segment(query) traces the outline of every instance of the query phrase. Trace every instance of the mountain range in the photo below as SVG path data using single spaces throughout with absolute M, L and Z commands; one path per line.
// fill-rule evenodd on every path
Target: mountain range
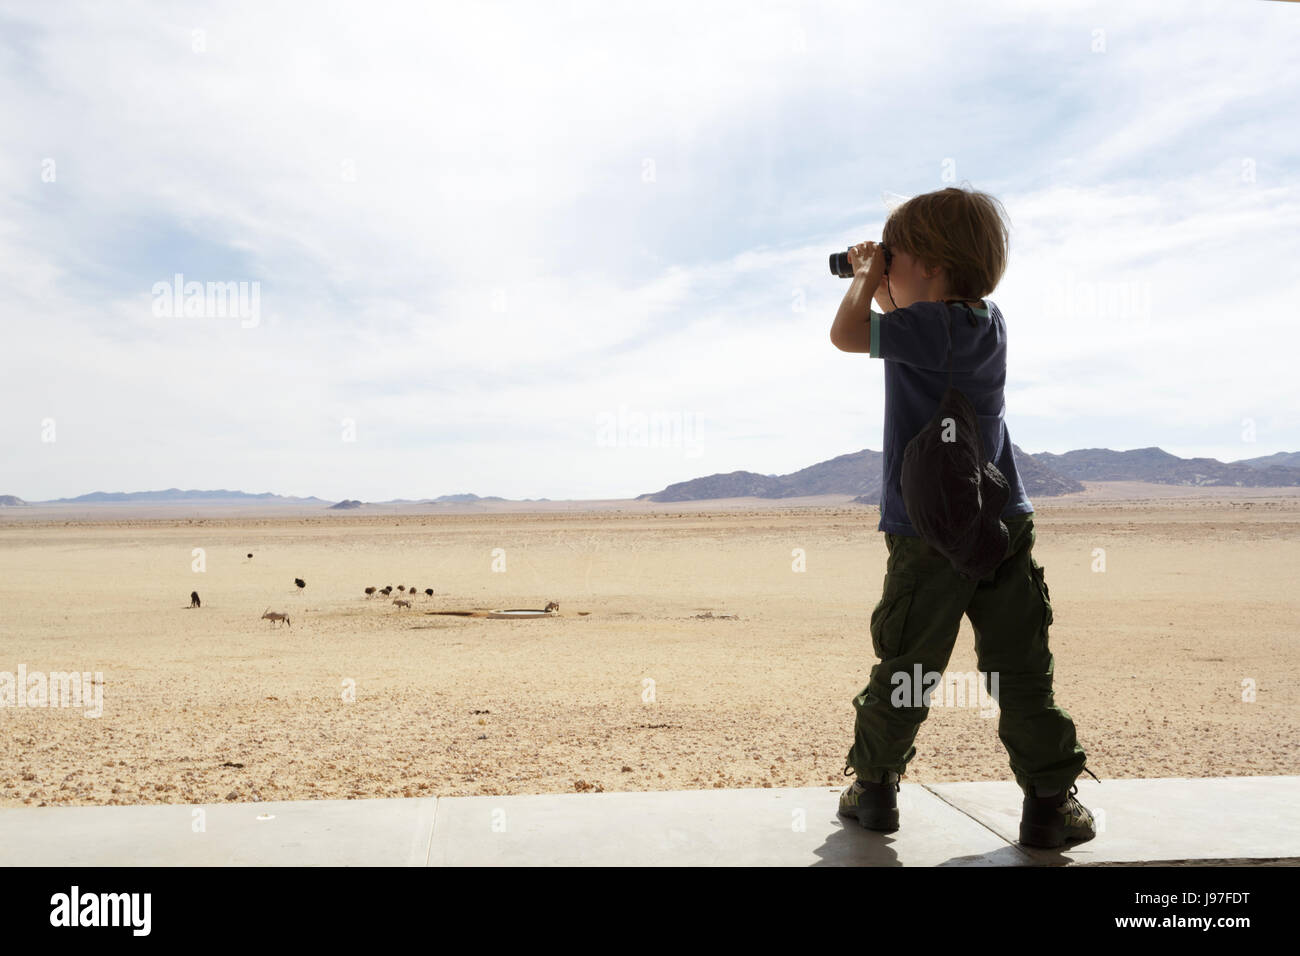
M 1016 466 L 1029 498 L 1052 497 L 1084 490 L 1083 481 L 1130 481 L 1202 487 L 1279 487 L 1300 485 L 1300 452 L 1282 453 L 1225 463 L 1211 458 L 1182 459 L 1156 447 L 1119 451 L 1101 448 L 1079 449 L 1060 454 L 1043 452 L 1032 455 L 1013 444 Z M 848 493 L 856 503 L 879 503 L 883 454 L 867 449 L 826 460 L 785 475 L 738 471 L 708 475 L 672 484 L 659 491 L 640 495 L 633 500 L 665 503 L 744 497 L 775 499 Z M 367 503 L 350 498 L 333 504 L 315 496 L 299 497 L 226 490 L 170 490 L 135 492 L 94 492 L 76 497 L 29 503 L 11 495 L 0 495 L 0 507 L 61 504 L 218 502 L 317 505 L 333 510 L 358 510 L 370 505 L 449 505 L 488 502 L 547 502 L 552 499 L 511 499 L 462 493 L 422 499 L 401 499 Z
M 320 505 L 332 510 L 349 510 L 363 507 L 367 504 L 395 505 L 406 504 L 456 504 L 509 500 L 498 496 L 481 497 L 474 494 L 453 494 L 423 499 L 399 499 L 370 503 L 350 499 L 335 503 L 316 497 L 283 496 L 272 493 L 248 493 L 243 491 L 222 489 L 208 490 L 184 490 L 173 488 L 163 490 L 136 492 L 106 492 L 98 491 L 74 497 L 29 502 L 12 495 L 0 495 L 0 507 L 42 506 L 47 505 L 119 503 L 158 504 L 193 502 L 224 503 L 251 503 Z M 519 499 L 523 501 L 550 501 L 546 498 L 534 499 Z
M 1133 481 L 1172 485 L 1240 487 L 1276 487 L 1300 485 L 1300 453 L 1283 453 L 1229 463 L 1207 458 L 1181 459 L 1156 447 L 1124 451 L 1104 449 L 1080 449 L 1061 454 L 1043 453 L 1031 455 L 1013 443 L 1012 447 L 1022 484 L 1030 499 L 1052 497 L 1084 490 L 1083 481 Z M 639 495 L 637 500 L 675 502 L 749 496 L 774 499 L 834 493 L 855 495 L 854 502 L 879 504 L 882 476 L 882 453 L 865 449 L 782 475 L 766 475 L 745 471 L 716 474 L 669 485 L 661 491 Z

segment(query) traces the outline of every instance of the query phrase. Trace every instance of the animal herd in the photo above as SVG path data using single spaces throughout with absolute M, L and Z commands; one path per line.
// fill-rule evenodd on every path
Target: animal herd
M 378 594 L 387 597 L 391 596 L 394 589 L 392 585 L 388 585 L 383 588 L 378 588 L 374 586 L 367 587 L 363 590 L 368 600 Z M 408 589 L 405 585 L 398 584 L 397 591 L 406 593 L 409 598 L 414 598 L 417 594 L 417 589 L 413 587 Z M 399 608 L 411 608 L 411 601 L 395 597 L 391 603 Z M 434 589 L 425 587 L 424 594 L 429 597 L 434 596 Z
M 261 618 L 275 624 L 283 623 L 291 628 L 291 621 L 287 614 L 273 611 L 268 607 Z M 363 589 L 368 599 L 379 593 L 387 597 L 393 593 L 393 586 L 389 585 L 381 589 L 372 586 Z M 197 591 L 192 591 L 190 597 L 191 601 L 190 608 L 201 608 L 201 600 Z M 408 590 L 406 586 L 398 584 L 397 590 L 408 594 L 408 598 L 414 598 L 418 590 L 413 587 Z M 411 601 L 398 598 L 391 602 L 399 608 L 411 608 Z M 306 583 L 303 578 L 294 578 L 294 585 L 301 591 L 306 589 Z M 425 587 L 424 594 L 431 598 L 434 594 L 434 589 Z M 250 559 L 254 556 L 250 553 L 246 556 Z
M 391 603 L 400 609 L 412 607 L 411 600 L 417 597 L 417 587 L 408 588 L 400 583 L 396 590 L 407 595 L 407 599 L 394 598 Z M 291 622 L 287 614 L 274 611 L 267 608 L 261 618 L 275 624 L 283 623 L 291 628 Z M 387 597 L 391 596 L 394 589 L 391 584 L 381 588 L 370 586 L 363 589 L 368 600 L 378 594 Z M 192 591 L 190 608 L 202 607 L 197 591 Z M 306 581 L 301 578 L 294 578 L 294 584 L 301 591 L 306 589 Z M 553 601 L 546 605 L 546 612 L 558 612 L 559 604 Z M 432 588 L 425 588 L 423 592 L 427 597 L 432 597 L 435 593 Z M 250 553 L 246 556 L 251 559 L 253 555 Z

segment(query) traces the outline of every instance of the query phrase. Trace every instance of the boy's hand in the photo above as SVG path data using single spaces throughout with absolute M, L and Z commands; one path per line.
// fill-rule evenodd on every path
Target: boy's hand
M 877 243 L 868 241 L 851 247 L 848 251 L 848 257 L 855 276 L 864 275 L 869 280 L 878 280 L 884 275 L 885 267 L 884 255 L 880 253 Z
M 841 351 L 863 353 L 870 353 L 871 300 L 885 273 L 885 255 L 875 242 L 865 242 L 849 248 L 848 255 L 854 278 L 837 312 L 830 334 L 832 344 Z

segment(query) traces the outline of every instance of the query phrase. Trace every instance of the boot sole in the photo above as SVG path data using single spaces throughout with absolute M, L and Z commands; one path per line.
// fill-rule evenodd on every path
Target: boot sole
M 899 829 L 899 813 L 897 808 L 887 809 L 859 808 L 854 811 L 839 811 L 839 815 L 856 819 L 863 828 L 879 832 L 893 832 Z
M 1019 843 L 1023 845 L 1038 848 L 1057 848 L 1087 842 L 1095 837 L 1095 832 L 1074 833 L 1064 832 L 1059 829 L 1043 825 L 1029 824 L 1021 822 L 1020 828 Z

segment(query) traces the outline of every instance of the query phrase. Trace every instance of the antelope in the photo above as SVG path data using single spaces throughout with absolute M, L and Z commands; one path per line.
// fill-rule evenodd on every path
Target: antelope
M 409 609 L 411 605 L 410 601 L 398 599 L 394 599 L 392 603 L 400 608 L 404 607 Z
M 282 621 L 291 627 L 291 622 L 287 614 L 272 611 L 268 608 L 263 614 L 262 619 L 271 620 L 273 623 Z
M 558 612 L 560 607 L 557 602 L 551 601 L 546 606 L 544 609 L 547 612 Z

